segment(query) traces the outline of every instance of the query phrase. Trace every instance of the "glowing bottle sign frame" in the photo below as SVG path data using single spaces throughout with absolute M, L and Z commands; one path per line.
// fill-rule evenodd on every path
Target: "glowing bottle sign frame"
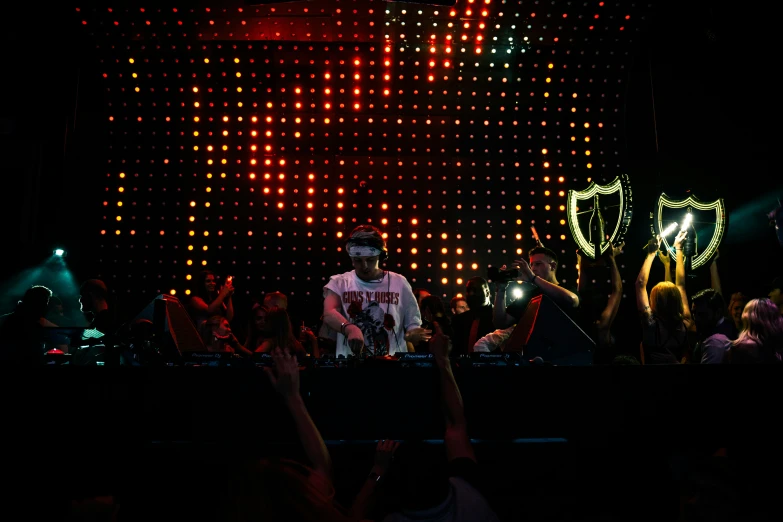
M 670 199 L 664 192 L 659 196 L 657 204 L 656 221 L 657 229 L 659 234 L 664 230 L 663 221 L 663 211 L 664 207 L 671 209 L 677 209 L 690 207 L 696 210 L 703 211 L 715 211 L 715 230 L 706 248 L 691 260 L 693 270 L 703 265 L 710 260 L 717 250 L 722 240 L 726 227 L 726 213 L 724 201 L 721 197 L 714 201 L 706 203 L 702 202 L 694 196 L 690 196 L 682 200 L 676 200 Z M 661 238 L 672 259 L 676 259 L 676 254 L 669 244 L 665 236 Z
M 597 194 L 608 195 L 618 193 L 620 198 L 618 218 L 611 235 L 602 248 L 601 254 L 605 253 L 611 246 L 621 243 L 624 239 L 631 221 L 633 208 L 632 203 L 632 193 L 628 174 L 622 174 L 606 185 L 599 185 L 593 182 L 583 191 L 568 190 L 567 216 L 569 225 L 573 237 L 583 254 L 592 259 L 596 259 L 595 249 L 588 239 L 584 237 L 578 222 L 578 202 L 583 201 L 589 201 Z

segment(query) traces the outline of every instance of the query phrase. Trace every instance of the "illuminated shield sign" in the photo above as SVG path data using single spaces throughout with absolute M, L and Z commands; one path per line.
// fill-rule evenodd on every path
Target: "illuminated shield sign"
M 628 174 L 622 174 L 606 185 L 599 185 L 593 182 L 583 191 L 569 190 L 567 214 L 570 229 L 573 237 L 583 254 L 593 259 L 597 257 L 593 246 L 585 236 L 584 230 L 587 230 L 587 224 L 579 221 L 579 215 L 591 214 L 592 210 L 580 210 L 580 202 L 591 201 L 597 193 L 605 198 L 601 198 L 601 209 L 606 224 L 605 231 L 609 237 L 602 247 L 599 257 L 611 246 L 623 242 L 632 218 L 632 194 Z M 615 218 L 611 219 L 616 210 Z M 610 224 L 614 220 L 614 227 Z
M 681 200 L 672 200 L 663 192 L 657 202 L 656 223 L 658 235 L 665 229 L 664 223 L 678 222 L 682 223 L 687 213 L 692 213 L 692 227 L 696 234 L 699 246 L 691 260 L 691 268 L 695 269 L 709 261 L 715 253 L 721 242 L 726 229 L 727 221 L 724 200 L 720 199 L 706 203 L 702 202 L 694 196 Z M 663 245 L 670 254 L 672 258 L 676 260 L 676 254 L 670 245 L 666 237 L 662 237 Z

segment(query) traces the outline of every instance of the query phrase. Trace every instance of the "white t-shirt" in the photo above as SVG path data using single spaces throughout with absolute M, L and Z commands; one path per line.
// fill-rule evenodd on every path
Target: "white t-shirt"
M 370 282 L 363 281 L 356 275 L 355 270 L 331 277 L 324 289 L 324 297 L 329 289 L 341 298 L 342 307 L 341 314 L 363 331 L 365 347 L 368 353 L 379 355 L 393 354 L 397 352 L 407 352 L 407 346 L 404 337 L 406 332 L 411 329 L 421 327 L 422 321 L 417 302 L 410 285 L 404 276 L 386 270 L 381 280 Z M 336 355 L 352 355 L 346 339 L 342 334 L 337 334 Z M 395 327 L 391 328 L 384 328 L 384 318 L 387 313 L 393 318 Z
M 451 490 L 445 501 L 438 506 L 431 509 L 407 513 L 406 512 L 390 514 L 384 518 L 382 522 L 499 522 L 498 518 L 482 495 L 466 481 L 459 477 L 453 477 L 449 479 L 451 486 Z

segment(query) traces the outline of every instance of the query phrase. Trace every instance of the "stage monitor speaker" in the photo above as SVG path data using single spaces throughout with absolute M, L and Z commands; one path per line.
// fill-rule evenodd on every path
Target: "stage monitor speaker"
M 206 349 L 197 329 L 183 305 L 177 298 L 170 295 L 162 294 L 158 296 L 135 317 L 133 323 L 138 323 L 146 320 L 152 323 L 152 331 L 156 337 L 164 339 L 169 348 L 175 350 L 178 355 L 189 352 L 205 352 Z
M 505 351 L 522 352 L 524 361 L 532 361 L 539 357 L 542 362 L 565 366 L 579 366 L 592 364 L 595 343 L 559 306 L 546 296 L 540 295 L 531 299 L 522 316 L 513 331 L 505 347 Z

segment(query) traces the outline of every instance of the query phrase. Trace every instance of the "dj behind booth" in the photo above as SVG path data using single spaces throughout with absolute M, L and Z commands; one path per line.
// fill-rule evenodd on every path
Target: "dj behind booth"
M 249 356 L 229 350 L 216 350 L 207 347 L 182 303 L 176 297 L 163 294 L 157 297 L 133 319 L 108 336 L 86 328 L 42 328 L 41 347 L 48 365 L 142 366 L 237 367 L 268 366 L 273 365 L 270 354 L 254 353 Z M 591 364 L 594 343 L 558 305 L 544 295 L 528 296 L 513 303 L 516 308 L 524 307 L 516 324 L 506 329 L 508 333 L 503 340 L 495 345 L 477 343 L 475 351 L 454 357 L 459 366 L 515 366 L 538 365 L 581 366 Z M 389 356 L 347 357 L 328 356 L 317 358 L 304 354 L 300 355 L 300 364 L 306 368 L 339 368 L 382 364 L 403 367 L 428 367 L 434 363 L 430 353 L 403 353 Z

